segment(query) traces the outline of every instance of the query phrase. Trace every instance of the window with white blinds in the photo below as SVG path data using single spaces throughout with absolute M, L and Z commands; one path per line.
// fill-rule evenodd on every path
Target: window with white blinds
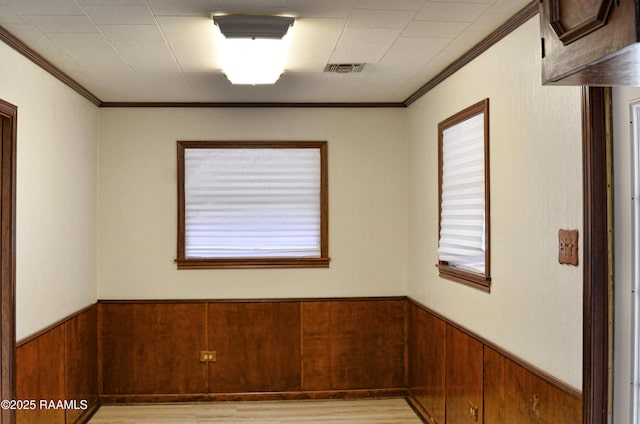
M 179 174 L 179 224 L 178 265 L 186 268 L 233 267 L 273 267 L 324 266 L 328 265 L 326 219 L 326 142 L 293 142 L 279 143 L 237 142 L 178 142 Z
M 489 271 L 488 162 L 488 98 L 442 122 L 439 127 L 440 211 L 438 256 L 440 272 L 442 276 L 463 282 L 488 288 L 489 280 Z

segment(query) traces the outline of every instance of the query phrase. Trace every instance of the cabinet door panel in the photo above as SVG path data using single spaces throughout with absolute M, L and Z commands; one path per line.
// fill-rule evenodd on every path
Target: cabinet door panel
M 604 86 L 609 85 L 640 85 L 640 46 L 637 27 L 636 0 L 608 0 L 542 0 L 541 5 L 542 66 L 543 82 L 547 84 Z
M 567 45 L 581 38 L 605 25 L 610 11 L 613 4 L 613 0 L 549 0 L 551 5 L 550 12 L 550 24 L 556 34 L 563 44 Z

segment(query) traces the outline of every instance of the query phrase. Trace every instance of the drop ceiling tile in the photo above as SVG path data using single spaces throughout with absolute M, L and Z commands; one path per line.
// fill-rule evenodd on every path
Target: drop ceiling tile
M 348 102 L 352 100 L 354 95 L 360 86 L 364 81 L 366 77 L 359 74 L 342 74 L 344 75 L 329 74 L 325 73 L 316 87 L 315 97 L 322 102 L 330 102 L 343 101 Z
M 110 24 L 155 24 L 155 20 L 150 10 L 147 6 L 89 6 L 85 8 L 87 13 L 97 25 Z
M 35 29 L 32 25 L 16 24 L 9 24 L 4 26 L 11 34 L 15 36 L 37 52 L 46 52 L 50 61 L 56 66 L 68 73 L 73 73 L 80 66 L 71 57 L 43 33 Z
M 101 84 L 94 92 L 101 100 L 106 102 L 113 101 L 140 101 L 140 89 L 143 85 L 143 80 L 131 71 L 127 74 L 111 75 L 99 75 L 98 78 Z
M 257 86 L 235 85 L 230 84 L 226 77 L 220 72 L 199 72 L 195 73 L 187 72 L 185 77 L 196 101 L 205 102 L 214 99 L 218 102 L 249 102 L 253 101 L 276 102 L 302 102 L 307 101 L 312 102 L 316 101 L 314 88 L 321 78 L 322 73 L 284 73 L 274 85 Z
M 332 63 L 377 63 L 384 55 L 402 31 L 398 29 L 376 29 L 346 28 L 339 40 L 335 50 L 330 59 Z
M 221 68 L 219 57 L 214 49 L 209 47 L 205 44 L 201 43 L 197 44 L 177 42 L 172 42 L 171 45 L 172 50 L 183 71 L 187 71 L 194 72 L 206 70 L 216 70 Z
M 114 41 L 113 44 L 117 51 L 128 64 L 136 71 L 147 70 L 156 70 L 161 71 L 172 70 L 177 73 L 179 70 L 175 57 L 164 41 L 160 42 L 140 41 Z
M 24 17 L 9 6 L 0 6 L 0 25 L 17 24 L 24 24 L 29 23 Z
M 426 0 L 396 0 L 392 1 L 384 0 L 357 0 L 355 8 L 366 9 L 395 10 L 411 10 L 415 11 L 420 9 L 424 4 Z
M 461 22 L 471 22 L 479 17 L 488 7 L 488 5 L 484 4 L 453 3 L 437 2 L 427 2 L 415 17 L 415 20 L 422 21 L 438 21 Z
M 354 93 L 359 101 L 370 102 L 403 102 L 412 92 L 406 89 L 398 91 L 398 87 L 404 84 L 408 76 L 401 74 L 388 74 L 380 77 L 372 75 L 363 82 Z
M 427 0 L 427 2 L 434 2 L 455 3 L 466 3 L 485 4 L 489 5 L 495 2 L 497 0 Z M 500 1 L 512 2 L 523 1 L 521 0 L 502 0 Z M 525 2 L 529 2 L 529 0 L 524 0 Z
M 218 10 L 219 8 L 216 0 L 147 0 L 147 2 L 152 11 L 155 16 L 209 16 Z
M 347 20 L 340 18 L 300 18 L 291 29 L 291 39 L 286 62 L 286 69 L 294 71 L 322 71 L 324 67 L 329 61 Z
M 454 38 L 461 34 L 469 25 L 469 23 L 463 22 L 448 22 L 426 21 L 412 21 L 401 35 L 403 37 L 414 37 L 437 38 Z
M 277 85 L 258 85 L 254 86 L 246 85 L 233 85 L 222 75 L 220 75 L 219 84 L 221 88 L 219 101 L 228 102 L 253 102 L 270 101 L 266 99 L 273 99 L 274 101 L 278 101 L 278 94 Z
M 418 69 L 416 75 L 422 76 L 422 84 L 427 82 L 450 65 L 460 58 L 461 55 L 471 48 L 463 45 L 454 45 L 453 43 L 446 46 L 438 55 Z
M 45 33 L 87 33 L 98 32 L 97 28 L 90 18 L 86 16 L 31 16 L 29 19 L 39 30 Z
M 145 0 L 76 0 L 80 5 L 85 6 L 146 6 Z
M 314 94 L 319 83 L 322 77 L 322 72 L 285 72 L 276 83 L 276 87 L 279 92 L 288 93 L 287 97 L 282 97 L 282 100 L 301 102 L 312 102 L 314 98 Z M 290 95 L 294 93 L 294 97 Z
M 268 8 L 285 8 L 287 4 L 287 0 L 218 0 L 218 5 L 223 8 L 230 7 L 247 8 L 247 9 L 267 7 Z
M 159 42 L 165 40 L 159 26 L 155 25 L 102 25 L 98 27 L 102 33 L 111 41 L 155 41 Z
M 85 33 L 80 36 L 75 33 L 53 33 L 48 35 L 48 38 L 52 41 L 59 47 L 63 49 L 85 49 L 89 50 L 94 49 L 112 49 L 112 47 L 104 36 L 100 33 L 96 32 L 97 33 Z
M 528 5 L 530 2 L 526 0 L 496 0 L 487 11 L 487 13 L 504 14 L 512 16 L 519 11 Z
M 476 30 L 480 30 L 486 34 L 490 33 L 507 21 L 511 15 L 503 14 L 485 13 L 480 16 L 470 25 L 468 29 Z
M 188 37 L 199 36 L 205 27 L 213 38 L 214 34 L 214 24 L 211 18 L 207 17 L 175 16 L 160 16 L 156 18 L 161 28 L 162 32 L 166 35 L 174 35 L 172 36 L 182 35 Z
M 130 68 L 112 48 L 103 48 L 92 49 L 82 48 L 71 48 L 65 49 L 65 52 L 75 60 L 78 64 L 89 72 L 103 78 L 115 75 L 127 75 L 132 72 Z
M 351 14 L 347 23 L 347 28 L 366 28 L 389 29 L 403 29 L 407 26 L 414 16 L 414 12 L 408 11 L 392 11 L 370 10 L 361 10 L 355 9 Z
M 219 72 L 210 71 L 208 72 L 184 72 L 185 79 L 196 101 L 207 101 L 213 98 L 218 99 L 225 96 L 227 97 L 231 97 L 233 92 L 231 85 L 226 81 L 226 77 Z
M 228 13 L 232 14 L 236 13 L 255 14 L 283 14 L 286 10 L 286 0 L 218 0 L 218 8 L 215 12 L 224 13 Z
M 163 33 L 173 53 L 180 64 L 183 71 L 196 72 L 211 69 L 219 68 L 214 29 L 211 19 L 203 17 L 157 17 Z
M 430 80 L 435 74 L 434 69 L 432 64 L 436 61 L 431 61 L 428 65 L 423 68 L 420 72 L 413 75 L 407 78 L 401 85 L 397 86 L 398 90 L 406 94 L 403 100 L 407 98 Z
M 70 15 L 85 15 L 84 11 L 77 4 L 74 0 L 22 0 L 10 2 L 12 7 L 18 12 L 26 16 L 41 16 Z
M 487 36 L 497 27 L 506 20 L 504 16 L 500 15 L 493 15 L 485 14 L 469 25 L 457 38 L 456 42 L 459 43 L 469 45 L 475 45 L 480 40 L 481 40 Z
M 62 50 L 85 70 L 93 74 L 105 76 L 110 75 L 116 76 L 120 73 L 126 74 L 131 71 L 129 68 L 105 37 L 98 33 L 74 34 L 64 33 L 48 34 L 48 36 L 57 48 Z M 71 72 L 69 74 L 73 77 L 75 73 Z
M 408 74 L 414 74 L 425 64 L 432 59 L 450 43 L 453 39 L 439 38 L 406 38 L 400 37 L 393 45 L 379 62 L 376 66 L 389 73 Z
M 171 73 L 153 72 L 139 73 L 141 83 L 139 87 L 135 88 L 138 96 L 144 99 L 143 101 L 168 101 L 172 99 L 175 101 L 188 101 L 193 98 L 193 93 L 187 82 L 182 74 L 178 75 Z
M 324 0 L 320 1 L 298 0 L 288 0 L 287 5 L 286 14 L 306 18 L 345 18 L 349 16 L 356 0 Z

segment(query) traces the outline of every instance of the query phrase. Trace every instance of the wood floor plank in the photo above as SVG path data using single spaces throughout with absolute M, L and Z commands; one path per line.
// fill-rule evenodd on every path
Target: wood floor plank
M 365 423 L 370 424 L 418 424 L 422 423 L 404 399 L 396 398 L 392 399 L 360 400 L 333 400 L 238 402 L 188 403 L 102 406 L 88 424 L 207 424 L 214 423 L 237 424 L 292 424 L 296 423 L 343 424 Z

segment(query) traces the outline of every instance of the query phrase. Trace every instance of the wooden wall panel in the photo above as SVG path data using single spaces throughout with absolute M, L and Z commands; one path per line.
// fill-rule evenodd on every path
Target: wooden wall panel
M 550 424 L 577 424 L 582 423 L 582 404 L 581 399 L 562 391 L 494 350 L 485 346 L 484 361 L 485 374 L 484 383 L 485 409 L 485 423 Z
M 420 308 L 414 304 L 410 304 L 409 343 L 409 390 L 414 399 L 419 403 L 423 413 L 431 424 L 444 424 L 445 412 L 445 338 L 446 326 L 445 322 Z
M 217 351 L 217 362 L 209 364 L 209 388 L 212 393 L 228 393 L 266 391 L 300 391 L 301 378 L 300 323 L 300 302 L 266 302 L 264 303 L 212 303 L 208 305 L 209 350 Z
M 205 393 L 207 389 L 206 378 L 208 364 L 199 362 L 199 353 L 206 347 L 206 303 L 129 303 L 123 304 L 100 303 L 99 308 L 99 330 L 102 372 L 102 394 L 176 394 Z
M 402 388 L 406 386 L 404 379 L 405 347 L 405 317 L 407 304 L 405 300 L 363 300 L 361 301 L 310 301 L 302 303 L 302 328 L 303 335 L 302 386 L 303 390 L 325 390 Z
M 79 422 L 98 407 L 98 386 L 97 317 L 97 309 L 95 306 L 90 309 L 72 318 L 65 323 L 66 331 L 66 400 L 76 400 L 79 406 L 81 400 L 87 401 L 88 409 L 70 409 L 66 410 L 68 424 Z
M 25 400 L 47 401 L 52 400 L 56 401 L 66 399 L 65 386 L 65 327 L 61 324 L 17 348 L 16 355 L 16 399 Z M 21 424 L 40 424 L 44 423 L 51 424 L 65 423 L 65 409 L 42 409 L 38 407 L 34 410 L 16 410 L 16 423 Z
M 409 400 L 426 421 L 431 424 L 470 424 L 474 422 L 492 424 L 578 424 L 582 422 L 582 400 L 579 392 L 482 338 L 413 301 L 409 300 L 409 386 Z M 479 409 L 477 421 L 469 414 L 470 402 Z
M 483 344 L 451 325 L 447 324 L 446 329 L 446 360 L 446 388 L 445 392 L 446 404 L 446 424 L 466 424 L 470 422 L 483 422 Z M 517 421 L 507 421 L 504 423 L 519 422 Z M 475 411 L 473 416 L 470 409 Z M 490 420 L 486 422 L 495 422 Z
M 29 411 L 17 411 L 17 423 L 65 423 L 69 424 L 85 422 L 99 406 L 97 373 L 97 306 L 93 305 L 56 323 L 20 343 L 17 352 L 17 392 L 16 399 L 25 400 L 35 400 L 37 410 Z M 40 401 L 48 402 L 50 410 L 41 406 Z M 50 403 L 54 402 L 54 409 Z

